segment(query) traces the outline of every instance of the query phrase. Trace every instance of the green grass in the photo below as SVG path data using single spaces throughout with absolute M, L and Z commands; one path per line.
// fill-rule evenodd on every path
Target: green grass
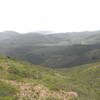
M 0 100 L 15 100 L 14 97 L 18 91 L 18 89 L 17 89 L 11 85 L 4 82 L 0 81 Z
M 45 100 L 61 100 L 63 99 L 52 98 L 53 97 L 49 97 Z
M 79 66 L 69 68 L 59 69 L 53 69 L 45 67 L 35 65 L 25 62 L 14 59 L 4 57 L 0 57 L 0 78 L 17 81 L 32 83 L 34 85 L 38 84 L 42 84 L 47 87 L 51 90 L 62 90 L 60 89 L 67 91 L 74 91 L 78 93 L 79 95 L 79 96 L 78 100 L 100 100 L 100 94 L 99 90 L 100 84 L 100 64 L 99 62 L 97 63 L 90 64 Z M 5 86 L 7 88 L 3 88 L 1 87 L 0 92 L 0 98 L 2 98 L 1 94 L 2 95 L 6 95 L 5 99 L 0 99 L 1 100 L 10 100 L 14 100 L 14 98 L 12 99 L 11 96 L 12 94 L 13 96 L 16 92 L 16 89 L 13 87 L 8 85 L 8 84 L 0 82 L 1 86 Z M 6 99 L 6 98 L 10 98 L 11 99 Z M 6 90 L 7 89 L 7 92 Z
M 62 71 L 65 77 L 66 75 L 67 77 L 67 90 L 68 88 L 73 91 L 77 91 L 80 95 L 80 100 L 85 100 L 83 99 L 88 100 L 93 100 L 91 99 L 98 100 L 100 99 L 100 94 L 99 90 L 100 84 L 100 63 L 98 62 L 99 63 L 90 64 L 79 66 L 77 66 L 75 67 L 62 69 Z

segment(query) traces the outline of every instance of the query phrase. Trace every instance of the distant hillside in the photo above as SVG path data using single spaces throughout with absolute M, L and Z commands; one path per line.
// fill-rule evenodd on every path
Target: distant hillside
M 1 33 L 0 34 L 0 55 L 3 56 L 11 56 L 11 57 L 23 60 L 28 61 L 34 64 L 46 66 L 53 67 L 68 67 L 73 66 L 90 63 L 93 62 L 100 61 L 100 31 L 95 31 L 91 32 L 87 31 L 83 32 L 72 32 L 60 33 L 46 34 L 42 34 L 47 32 L 32 32 L 24 34 L 17 33 L 17 32 L 10 31 L 6 31 Z
M 100 61 L 100 44 L 96 44 L 92 45 L 80 45 L 64 46 L 32 46 L 34 47 L 30 46 L 25 46 L 14 48 L 8 52 L 8 55 L 14 58 L 20 59 L 31 62 L 31 63 L 39 65 L 47 66 L 57 68 L 64 67 L 68 67 L 78 65 L 90 63 L 98 61 Z
M 100 62 L 91 64 L 86 65 L 78 66 L 77 66 L 73 68 L 59 69 L 53 69 L 45 67 L 39 66 L 34 65 L 26 62 L 15 60 L 17 59 L 12 59 L 8 57 L 0 57 L 0 99 L 3 100 L 75 100 L 98 100 L 100 99 L 99 86 L 100 67 Z
M 5 41 L 16 37 L 20 34 L 19 33 L 12 31 L 3 31 L 5 32 L 0 32 L 0 42 Z

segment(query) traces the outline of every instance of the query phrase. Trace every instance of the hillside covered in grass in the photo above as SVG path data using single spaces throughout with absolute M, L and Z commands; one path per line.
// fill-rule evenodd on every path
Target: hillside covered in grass
M 100 98 L 100 94 L 99 90 L 100 84 L 99 85 L 100 67 L 100 63 L 95 63 L 86 65 L 78 66 L 70 68 L 60 69 L 53 69 L 45 67 L 35 65 L 25 62 L 14 59 L 12 59 L 8 57 L 0 57 L 0 98 L 1 98 L 0 100 L 99 100 Z

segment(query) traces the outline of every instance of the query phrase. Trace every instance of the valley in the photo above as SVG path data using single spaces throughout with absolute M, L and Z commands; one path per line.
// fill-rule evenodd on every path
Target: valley
M 40 32 L 32 32 L 24 34 L 21 34 L 17 32 L 11 31 L 5 31 L 0 33 L 0 100 L 100 100 L 100 31 L 95 31 L 91 32 L 87 31 L 83 32 L 70 32 L 62 33 L 44 34 Z
M 61 33 L 45 34 L 37 32 L 22 34 L 16 32 L 10 31 L 5 31 L 0 34 L 0 55 L 3 56 L 9 56 L 14 58 L 23 60 L 28 61 L 34 64 L 51 67 L 54 68 L 58 68 L 74 66 L 91 63 L 92 62 L 100 61 L 100 38 L 99 40 L 100 35 L 100 31 L 95 31 L 87 32 L 89 31 L 83 32 L 73 32 Z

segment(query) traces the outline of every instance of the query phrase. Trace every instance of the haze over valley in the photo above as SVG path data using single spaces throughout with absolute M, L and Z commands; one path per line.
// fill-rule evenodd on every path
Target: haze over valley
M 21 34 L 17 32 L 11 31 L 0 32 L 0 55 L 5 56 L 3 55 L 23 60 L 28 61 L 34 64 L 46 66 L 52 67 L 56 68 L 57 67 L 63 68 L 61 67 L 66 67 L 78 65 L 85 64 L 97 61 L 100 61 L 100 31 L 93 31 L 75 32 L 56 33 L 48 34 L 43 34 L 43 32 L 32 32 L 24 34 Z M 45 31 L 44 33 L 46 33 Z

